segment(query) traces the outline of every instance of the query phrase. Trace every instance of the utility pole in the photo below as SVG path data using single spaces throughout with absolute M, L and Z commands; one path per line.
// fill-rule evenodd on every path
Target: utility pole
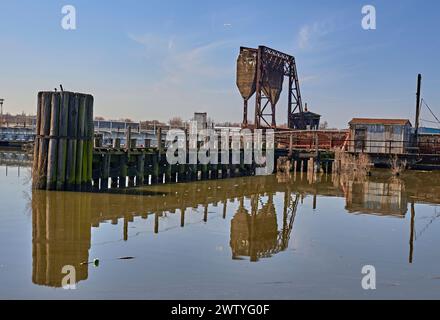
M 419 121 L 420 116 L 421 98 L 421 87 L 422 75 L 420 74 L 418 74 L 417 88 L 416 99 L 416 109 L 415 128 L 415 133 L 416 145 L 418 141 Z
M 4 99 L 0 98 L 0 102 L 1 114 L 0 112 L 1 117 L 0 121 L 0 125 L 3 125 L 3 105 Z

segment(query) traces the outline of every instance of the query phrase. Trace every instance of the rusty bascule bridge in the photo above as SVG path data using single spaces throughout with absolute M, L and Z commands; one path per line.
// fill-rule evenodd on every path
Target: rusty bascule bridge
M 255 94 L 255 115 L 254 128 L 277 128 L 276 119 L 276 110 L 283 88 L 284 79 L 287 77 L 288 81 L 287 114 L 288 127 L 292 129 L 306 129 L 307 124 L 305 120 L 297 70 L 295 58 L 292 56 L 264 46 L 259 46 L 257 49 L 241 47 L 239 56 L 237 60 L 237 86 L 243 98 L 244 103 L 243 110 L 243 127 L 248 127 L 248 103 L 250 98 Z

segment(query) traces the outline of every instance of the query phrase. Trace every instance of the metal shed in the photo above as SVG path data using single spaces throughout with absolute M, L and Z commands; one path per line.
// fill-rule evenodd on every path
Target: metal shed
M 398 154 L 404 154 L 411 145 L 411 133 L 412 127 L 411 122 L 407 119 L 383 119 L 361 118 L 354 118 L 349 122 L 350 130 L 349 152 L 356 152 Z

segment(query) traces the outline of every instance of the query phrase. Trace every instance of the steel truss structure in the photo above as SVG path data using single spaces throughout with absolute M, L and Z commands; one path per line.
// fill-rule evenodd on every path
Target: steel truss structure
M 272 103 L 263 89 L 266 84 L 269 77 L 269 73 L 275 70 L 282 70 L 284 77 L 288 77 L 288 106 L 287 119 L 288 127 L 293 129 L 292 115 L 296 112 L 300 113 L 301 123 L 301 129 L 305 129 L 302 101 L 300 91 L 298 75 L 295 58 L 292 56 L 265 46 L 259 46 L 257 49 L 241 47 L 239 51 L 246 50 L 255 52 L 256 58 L 256 81 L 255 90 L 256 94 L 255 105 L 255 119 L 254 126 L 256 129 L 263 128 L 277 128 L 276 119 L 276 103 Z M 243 127 L 248 127 L 247 116 L 247 100 L 245 100 L 243 110 Z M 282 85 L 279 89 L 278 95 L 282 90 Z

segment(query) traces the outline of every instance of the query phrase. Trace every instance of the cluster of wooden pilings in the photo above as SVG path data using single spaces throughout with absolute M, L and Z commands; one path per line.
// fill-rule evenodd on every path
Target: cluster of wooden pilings
M 34 148 L 34 159 L 32 171 L 33 183 L 33 189 L 88 191 L 91 190 L 93 149 L 93 134 L 94 130 L 93 119 L 93 96 L 85 94 L 62 91 L 63 92 L 42 92 L 38 93 L 36 132 L 36 136 Z

